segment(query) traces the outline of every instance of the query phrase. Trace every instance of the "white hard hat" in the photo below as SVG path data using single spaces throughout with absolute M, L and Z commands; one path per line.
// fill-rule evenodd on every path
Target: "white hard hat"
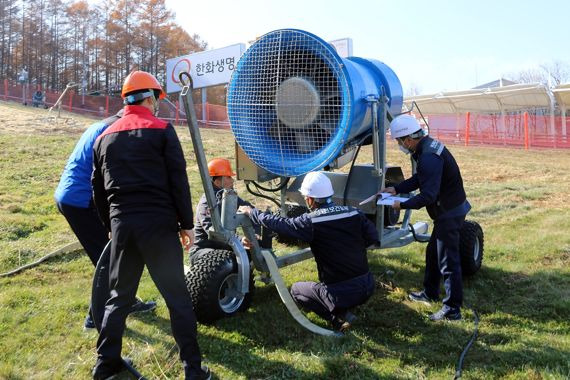
M 323 198 L 327 198 L 333 195 L 334 191 L 330 179 L 326 175 L 321 172 L 309 172 L 305 177 L 302 183 L 299 191 L 303 196 L 307 196 L 320 199 Z
M 390 132 L 393 139 L 404 137 L 418 132 L 421 128 L 416 118 L 411 115 L 406 114 L 395 117 L 390 124 Z

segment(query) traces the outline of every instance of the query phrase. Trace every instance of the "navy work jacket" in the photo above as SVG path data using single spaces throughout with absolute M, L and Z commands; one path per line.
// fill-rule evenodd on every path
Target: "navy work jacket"
M 397 193 L 407 193 L 419 189 L 419 194 L 400 204 L 402 209 L 419 209 L 425 206 L 428 213 L 433 220 L 463 215 L 467 214 L 471 207 L 466 197 L 459 168 L 454 158 L 449 151 L 441 142 L 427 136 L 421 139 L 412 157 L 417 163 L 417 173 L 394 187 Z
M 309 243 L 317 265 L 319 280 L 325 284 L 329 284 L 347 280 L 369 273 L 366 248 L 371 245 L 378 243 L 378 235 L 374 224 L 368 220 L 364 214 L 355 208 L 347 206 L 337 206 L 330 202 L 313 211 L 294 218 L 286 218 L 268 213 L 263 213 L 256 209 L 252 209 L 251 218 L 254 223 L 262 225 L 280 234 L 286 235 Z

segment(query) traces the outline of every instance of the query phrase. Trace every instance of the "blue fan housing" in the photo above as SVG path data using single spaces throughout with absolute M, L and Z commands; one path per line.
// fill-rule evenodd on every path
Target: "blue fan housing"
M 313 34 L 296 29 L 284 29 L 271 32 L 263 36 L 246 51 L 239 61 L 229 84 L 228 93 L 228 113 L 232 131 L 237 142 L 251 160 L 261 167 L 279 176 L 298 176 L 324 167 L 337 157 L 345 145 L 365 134 L 372 128 L 371 108 L 366 98 L 371 95 L 380 97 L 383 89 L 389 100 L 389 111 L 393 114 L 400 114 L 403 100 L 401 84 L 394 72 L 382 62 L 354 57 L 340 58 L 332 46 Z

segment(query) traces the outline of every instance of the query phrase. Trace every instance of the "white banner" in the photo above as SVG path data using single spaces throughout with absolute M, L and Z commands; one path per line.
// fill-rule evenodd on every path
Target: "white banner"
M 241 56 L 245 50 L 245 44 L 240 43 L 223 48 L 205 51 L 179 57 L 166 60 L 166 89 L 167 93 L 175 93 L 181 91 L 181 87 L 179 79 L 179 73 L 185 71 L 189 71 L 193 81 L 193 88 L 202 88 L 221 84 L 228 83 L 234 70 Z
M 350 38 L 343 38 L 345 39 L 341 39 L 330 41 L 329 42 L 335 49 L 341 58 L 345 58 L 353 56 L 353 48 L 352 39 Z

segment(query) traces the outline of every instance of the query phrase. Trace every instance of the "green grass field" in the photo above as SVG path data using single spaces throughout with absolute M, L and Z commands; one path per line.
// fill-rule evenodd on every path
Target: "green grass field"
M 504 148 L 449 146 L 461 168 L 472 211 L 468 218 L 479 222 L 485 230 L 485 256 L 482 271 L 464 281 L 465 303 L 473 307 L 481 317 L 478 339 L 465 359 L 463 379 L 570 379 L 570 206 L 567 200 L 570 189 L 570 151 L 508 149 Z M 274 287 L 257 283 L 252 308 L 234 318 L 199 326 L 199 339 L 204 359 L 218 379 L 453 379 L 456 362 L 473 329 L 473 314 L 465 308 L 463 322 L 430 323 L 426 316 L 438 308 L 414 304 L 406 300 L 407 293 L 422 286 L 425 245 L 415 243 L 403 248 L 370 252 L 369 259 L 377 281 L 377 290 L 369 302 L 355 311 L 359 318 L 350 334 L 338 339 L 319 337 L 304 330 L 289 316 Z M 14 276 L 0 278 L 0 379 L 88 379 L 95 360 L 96 334 L 81 331 L 90 296 L 92 266 L 83 251 L 75 251 Z M 58 212 L 52 196 L 67 158 L 82 130 L 61 125 L 43 125 L 31 109 L 0 101 L 3 124 L 0 128 L 0 274 L 32 261 L 76 239 Z M 145 271 L 138 293 L 141 297 L 158 301 L 157 313 L 129 317 L 122 352 L 133 359 L 137 368 L 149 379 L 178 379 L 183 377 L 164 302 Z M 230 131 L 202 130 L 207 157 L 222 156 L 233 157 L 233 139 Z M 202 191 L 187 129 L 177 128 L 185 151 L 194 202 Z M 314 262 L 307 261 L 282 270 L 287 285 L 299 280 L 317 278 Z M 408 176 L 408 160 L 390 143 L 388 155 L 390 163 L 403 165 Z M 93 121 L 73 116 L 74 124 L 85 127 Z M 359 161 L 371 162 L 370 150 L 362 149 Z M 239 183 L 237 189 L 245 198 L 256 202 Z M 424 212 L 415 213 L 415 220 L 429 220 Z M 322 325 L 323 321 L 311 313 L 308 318 Z

